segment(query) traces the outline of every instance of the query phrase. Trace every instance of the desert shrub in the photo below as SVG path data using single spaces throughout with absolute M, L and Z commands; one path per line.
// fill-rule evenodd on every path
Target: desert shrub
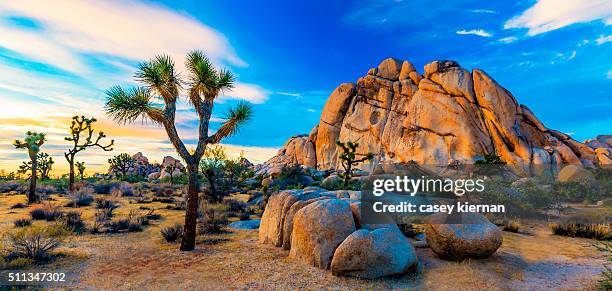
M 27 206 L 25 204 L 21 203 L 17 203 L 13 205 L 9 208 L 12 209 L 17 209 L 26 208 Z
M 96 182 L 93 186 L 94 190 L 95 193 L 100 194 L 111 194 L 112 189 L 119 187 L 120 183 L 115 181 L 98 181 L 100 182 Z
M 50 225 L 45 227 L 33 226 L 22 228 L 8 234 L 6 238 L 8 250 L 14 256 L 29 259 L 36 261 L 42 261 L 49 258 L 51 252 L 62 244 L 63 238 L 67 233 L 64 227 L 60 225 Z
M 122 218 L 124 219 L 120 219 L 113 221 L 111 221 L 106 224 L 107 230 L 107 232 L 112 233 L 117 233 L 126 230 L 130 227 L 130 220 L 126 218 Z
M 30 219 L 18 219 L 14 221 L 15 228 L 16 227 L 23 227 L 30 226 L 32 224 L 32 220 Z
M 81 187 L 77 190 L 70 194 L 69 195 L 70 201 L 64 206 L 69 207 L 75 207 L 88 206 L 92 204 L 94 200 L 94 187 L 85 186 Z
M 14 257 L 16 258 L 12 258 L 7 264 L 7 268 L 11 269 L 15 269 L 24 268 L 33 264 L 34 262 L 34 260 L 32 259 L 20 257 Z
M 71 212 L 66 212 L 62 219 L 64 225 L 68 230 L 79 233 L 84 231 L 86 227 L 84 222 L 81 216 L 81 213 L 74 211 L 69 211 Z
M 176 224 L 176 225 L 164 228 L 160 231 L 162 235 L 167 242 L 174 242 L 176 241 L 182 236 L 183 228 L 180 224 Z
M 574 237 L 578 237 L 591 238 L 601 240 L 608 240 L 612 239 L 612 226 L 608 212 L 592 212 L 590 213 L 585 213 L 568 217 L 557 223 L 549 224 L 553 234 Z
M 145 213 L 145 217 L 149 220 L 158 220 L 162 218 L 162 215 L 157 213 L 154 213 L 154 209 L 151 209 L 146 215 Z
M 119 207 L 119 204 L 114 201 L 113 200 L 101 197 L 95 199 L 96 207 L 96 209 L 115 209 Z
M 42 185 L 38 185 L 36 189 L 37 194 L 41 197 L 44 197 L 53 194 L 57 194 L 60 192 L 61 192 L 58 188 L 51 184 L 40 184 Z
M 505 222 L 502 227 L 502 230 L 505 231 L 516 233 L 518 233 L 521 227 L 521 223 L 515 220 L 511 220 L 506 222 Z
M 199 210 L 199 227 L 200 233 L 204 233 L 208 234 L 215 233 L 219 233 L 223 232 L 225 228 L 229 223 L 227 214 L 226 210 L 226 206 L 218 204 L 202 203 Z
M 33 220 L 41 220 L 54 221 L 62 217 L 63 216 L 63 212 L 61 210 L 59 206 L 56 206 L 50 203 L 48 203 L 40 207 L 36 208 L 30 211 L 30 214 Z
M 132 209 L 128 214 L 126 218 L 122 218 L 114 221 L 108 221 L 105 225 L 107 228 L 107 232 L 111 233 L 126 232 L 138 232 L 144 230 L 143 226 L 149 225 L 149 221 L 146 215 L 142 215 L 139 210 Z
M 153 192 L 155 196 L 160 197 L 166 197 L 173 196 L 175 192 L 175 188 L 171 185 L 169 184 L 164 183 L 160 184 L 156 184 L 152 189 Z
M 151 202 L 155 202 L 164 203 L 168 204 L 176 202 L 175 201 L 175 199 L 171 197 L 156 197 L 152 199 Z
M 46 217 L 46 212 L 41 208 L 35 208 L 30 211 L 30 214 L 33 220 L 44 220 Z
M 229 198 L 226 197 L 223 201 L 223 203 L 226 207 L 229 216 L 234 217 L 238 216 L 238 214 L 245 211 L 247 207 L 247 204 L 238 200 Z
M 590 238 L 594 239 L 603 240 L 612 239 L 612 226 L 608 224 L 589 224 L 573 222 L 562 222 L 560 223 L 554 223 L 550 225 L 553 234 L 558 235 L 573 237 L 577 237 Z
M 20 192 L 19 189 L 23 184 L 23 182 L 12 180 L 14 181 L 4 181 L 0 182 L 0 193 L 5 193 L 13 191 Z
M 126 182 L 123 182 L 111 190 L 111 195 L 114 197 L 127 197 L 134 196 L 134 187 L 130 184 Z

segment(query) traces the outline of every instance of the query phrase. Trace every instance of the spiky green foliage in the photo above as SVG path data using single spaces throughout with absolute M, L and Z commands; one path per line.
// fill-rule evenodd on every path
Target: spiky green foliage
M 84 178 L 84 173 L 86 168 L 85 163 L 86 162 L 76 162 L 75 165 L 77 169 L 80 180 L 83 180 Z
M 27 149 L 31 164 L 31 176 L 30 183 L 30 187 L 28 195 L 28 203 L 35 203 L 38 199 L 36 192 L 36 184 L 37 162 L 37 157 L 41 147 L 46 140 L 45 138 L 45 134 L 28 131 L 24 140 L 14 140 L 14 146 L 18 149 Z
M 233 88 L 235 80 L 234 75 L 229 71 L 216 69 L 210 60 L 200 51 L 193 51 L 187 54 L 185 65 L 187 69 L 186 75 L 184 79 L 176 72 L 173 60 L 168 55 L 159 55 L 148 61 L 141 63 L 135 76 L 136 81 L 141 84 L 138 88 L 126 89 L 116 86 L 109 89 L 106 93 L 105 109 L 107 114 L 119 123 L 135 122 L 138 118 L 148 119 L 164 127 L 169 139 L 182 159 L 186 162 L 189 176 L 187 207 L 187 212 L 185 220 L 185 228 L 181 250 L 192 250 L 195 245 L 195 236 L 198 202 L 198 165 L 208 145 L 218 143 L 224 138 L 238 133 L 241 128 L 252 116 L 252 107 L 244 102 L 230 109 L 226 115 L 226 119 L 218 130 L 213 134 L 209 136 L 209 124 L 212 114 L 215 99 L 222 93 Z M 198 140 L 195 150 L 189 152 L 178 134 L 175 123 L 176 115 L 176 101 L 184 90 L 199 117 Z
M 122 178 L 126 177 L 130 168 L 134 167 L 135 162 L 133 158 L 129 154 L 125 153 L 121 153 L 121 154 L 113 156 L 112 158 L 108 160 L 109 166 L 110 164 L 110 168 L 114 173 L 118 173 L 121 174 Z
M 344 142 L 336 141 L 337 146 L 343 151 L 339 154 L 339 158 L 342 164 L 344 171 L 339 173 L 339 175 L 343 180 L 343 187 L 346 189 L 349 185 L 350 181 L 353 176 L 353 167 L 365 161 L 373 159 L 374 156 L 373 153 L 361 154 L 355 152 L 358 146 L 358 143 L 350 142 L 352 141 Z
M 100 143 L 102 139 L 106 137 L 105 133 L 101 131 L 98 134 L 96 138 L 94 138 L 94 133 L 93 124 L 98 120 L 94 118 L 87 118 L 84 116 L 73 116 L 70 127 L 70 136 L 63 138 L 67 141 L 72 142 L 72 146 L 64 155 L 69 164 L 69 188 L 72 192 L 73 189 L 75 173 L 74 165 L 75 161 L 75 157 L 78 153 L 87 149 L 88 148 L 97 147 L 105 151 L 113 151 L 114 140 L 111 140 L 109 144 L 103 145 Z

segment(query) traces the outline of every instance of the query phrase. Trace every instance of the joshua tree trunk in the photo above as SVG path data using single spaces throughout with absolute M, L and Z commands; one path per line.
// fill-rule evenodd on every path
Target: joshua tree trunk
M 36 190 L 37 170 L 37 163 L 36 158 L 35 156 L 32 160 L 31 174 L 30 181 L 30 185 L 28 197 L 28 202 L 29 204 L 36 203 L 38 199 L 37 200 Z
M 196 225 L 197 223 L 198 195 L 198 168 L 197 163 L 195 165 L 191 164 L 188 164 L 188 186 L 187 207 L 185 219 L 184 233 L 184 237 L 182 241 L 180 249 L 183 251 L 189 251 L 195 248 Z
M 67 157 L 67 159 L 69 163 L 69 190 L 72 191 L 74 190 L 75 175 L 74 166 L 74 156 L 72 156 L 69 160 Z

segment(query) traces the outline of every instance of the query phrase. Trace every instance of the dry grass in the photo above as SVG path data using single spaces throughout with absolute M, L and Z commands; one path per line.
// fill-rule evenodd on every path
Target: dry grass
M 183 211 L 165 210 L 165 204 L 157 202 L 143 204 L 131 203 L 125 197 L 118 200 L 120 207 L 115 210 L 116 217 L 126 217 L 131 210 L 144 206 L 163 216 L 161 220 L 154 221 L 141 232 L 121 234 L 85 234 L 72 236 L 65 246 L 60 250 L 65 256 L 39 268 L 50 270 L 62 270 L 79 274 L 74 283 L 92 289 L 140 289 L 144 286 L 154 289 L 354 289 L 362 290 L 399 289 L 469 290 L 482 289 L 490 290 L 509 289 L 589 289 L 602 269 L 603 256 L 592 247 L 592 240 L 554 236 L 544 225 L 532 227 L 531 235 L 504 232 L 504 244 L 496 254 L 489 259 L 460 262 L 448 262 L 437 258 L 429 248 L 417 248 L 420 265 L 420 274 L 372 280 L 362 280 L 354 278 L 334 277 L 328 272 L 287 259 L 288 252 L 269 245 L 260 245 L 257 241 L 257 231 L 244 231 L 234 230 L 230 233 L 199 236 L 197 250 L 185 253 L 178 251 L 178 243 L 167 243 L 159 232 L 162 228 L 182 223 Z M 0 232 L 12 230 L 14 219 L 28 218 L 31 207 L 21 209 L 9 209 L 12 204 L 25 202 L 24 195 L 6 196 L 0 195 Z M 94 218 L 95 205 L 80 208 L 84 220 L 90 225 Z M 66 202 L 66 198 L 53 195 L 53 204 L 62 205 Z M 35 221 L 34 225 L 45 225 L 46 221 Z

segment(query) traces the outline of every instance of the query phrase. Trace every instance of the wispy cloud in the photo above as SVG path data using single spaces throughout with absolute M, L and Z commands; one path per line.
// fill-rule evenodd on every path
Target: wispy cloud
M 504 26 L 505 29 L 518 28 L 528 28 L 528 35 L 532 36 L 554 30 L 577 23 L 583 23 L 600 20 L 607 25 L 612 24 L 612 2 L 607 0 L 566 0 L 562 1 L 554 0 L 538 0 L 534 5 L 519 15 L 516 16 L 507 21 Z
M 90 64 L 91 58 L 113 66 L 122 71 L 135 70 L 129 63 L 144 60 L 161 53 L 170 55 L 176 62 L 179 71 L 184 71 L 184 57 L 187 52 L 194 49 L 202 49 L 218 65 L 245 67 L 247 63 L 239 58 L 226 37 L 221 33 L 186 14 L 180 13 L 159 5 L 131 0 L 123 1 L 72 1 L 68 0 L 46 1 L 25 0 L 0 2 L 0 46 L 17 53 L 32 60 L 50 65 L 87 78 L 95 79 L 100 75 Z M 266 102 L 268 92 L 259 86 L 253 84 L 237 83 L 235 90 L 227 95 L 232 98 L 242 99 L 255 103 Z M 33 30 L 27 27 L 9 26 L 6 19 L 15 16 L 31 19 L 39 23 L 41 27 Z
M 288 96 L 297 97 L 301 96 L 302 95 L 298 93 L 286 92 L 276 92 L 276 94 Z
M 498 40 L 499 42 L 506 43 L 510 43 L 514 42 L 518 40 L 518 38 L 513 36 L 509 36 L 511 37 L 505 37 Z
M 468 11 L 471 11 L 469 12 L 478 13 L 493 14 L 497 14 L 498 12 L 493 10 L 483 9 L 472 9 Z
M 470 30 L 460 30 L 456 31 L 457 34 L 462 35 L 475 35 L 483 37 L 491 37 L 493 34 L 482 29 L 474 29 Z
M 607 74 L 606 75 L 607 79 L 610 79 L 608 80 L 612 79 L 612 70 L 608 70 Z
M 612 35 L 605 36 L 603 35 L 599 35 L 601 36 L 594 41 L 599 45 L 612 41 Z

